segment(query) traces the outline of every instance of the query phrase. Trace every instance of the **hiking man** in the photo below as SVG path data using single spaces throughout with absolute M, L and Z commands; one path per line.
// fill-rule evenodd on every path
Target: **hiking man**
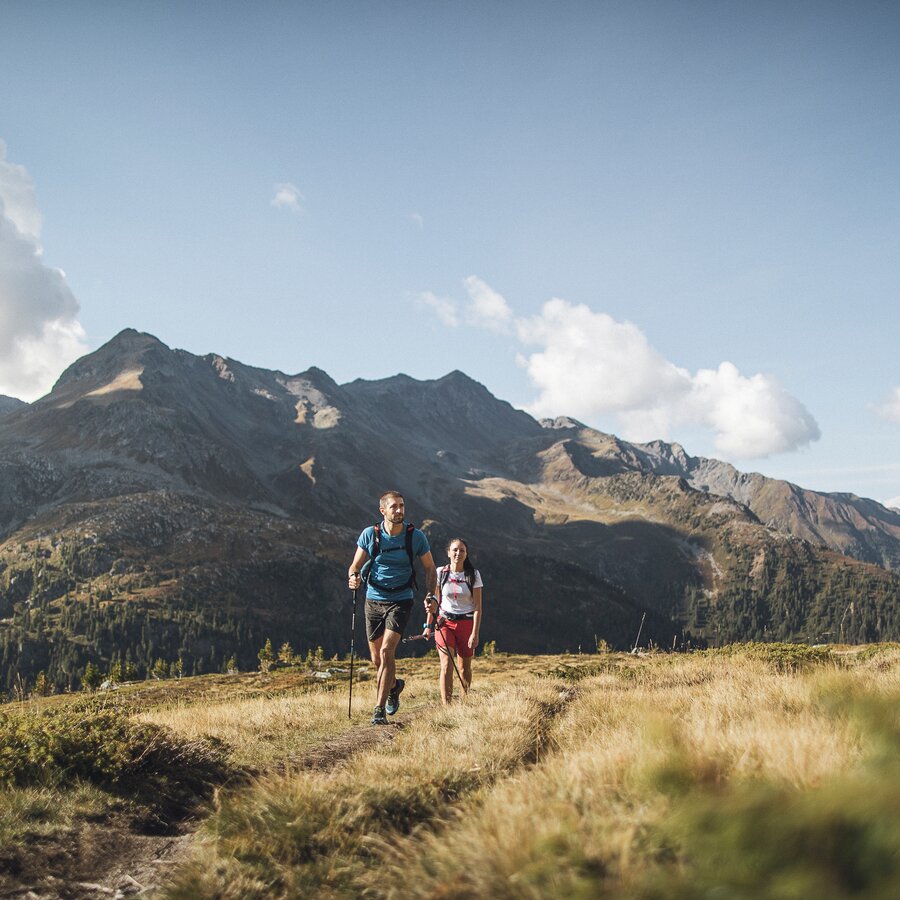
M 377 671 L 375 708 L 371 724 L 387 724 L 386 714 L 394 715 L 399 708 L 399 696 L 404 687 L 404 680 L 396 678 L 395 654 L 412 610 L 416 582 L 414 562 L 417 557 L 421 562 L 425 573 L 427 597 L 433 600 L 436 583 L 436 570 L 426 535 L 405 520 L 405 500 L 397 491 L 389 491 L 380 498 L 379 507 L 383 521 L 363 530 L 357 541 L 357 548 L 348 572 L 349 589 L 355 591 L 361 586 L 363 566 L 368 566 L 365 612 L 367 637 L 372 661 Z

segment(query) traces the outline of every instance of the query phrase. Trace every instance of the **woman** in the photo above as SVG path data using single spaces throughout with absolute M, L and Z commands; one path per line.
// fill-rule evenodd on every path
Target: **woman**
M 478 645 L 482 614 L 482 592 L 483 584 L 479 571 L 475 569 L 469 558 L 467 544 L 461 538 L 453 538 L 447 547 L 450 564 L 438 569 L 438 595 L 437 620 L 435 624 L 435 640 L 439 651 L 441 664 L 440 683 L 441 697 L 444 705 L 448 705 L 452 700 L 455 663 L 451 654 L 455 654 L 462 664 L 458 672 L 466 693 L 470 687 L 472 678 L 472 659 Z M 433 614 L 429 611 L 426 629 L 430 629 L 434 620 Z

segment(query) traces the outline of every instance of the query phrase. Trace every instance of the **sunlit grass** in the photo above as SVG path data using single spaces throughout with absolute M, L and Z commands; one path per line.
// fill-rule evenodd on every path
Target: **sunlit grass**
M 175 872 L 163 895 L 172 898 L 380 897 L 615 898 L 679 900 L 698 896 L 796 898 L 890 897 L 900 876 L 900 648 L 888 646 L 850 652 L 758 645 L 693 655 L 499 656 L 475 659 L 475 686 L 468 699 L 444 710 L 439 701 L 437 659 L 401 659 L 400 674 L 407 680 L 398 728 L 369 727 L 374 691 L 371 679 L 354 684 L 352 720 L 347 718 L 348 682 L 337 677 L 326 684 L 283 678 L 216 681 L 214 695 L 198 684 L 134 702 L 136 724 L 159 726 L 187 746 L 214 737 L 232 765 L 259 774 L 253 781 L 220 790 L 218 808 L 198 835 L 193 856 Z M 38 785 L 8 790 L 0 803 L 0 840 L 15 843 L 100 813 L 110 801 L 82 784 L 64 796 Z M 336 767 L 320 751 L 333 744 L 350 747 Z M 318 749 L 312 769 L 290 764 Z
M 316 896 L 353 895 L 358 871 L 376 856 L 383 841 L 441 822 L 459 800 L 497 781 L 546 750 L 546 725 L 560 704 L 560 685 L 545 680 L 526 685 L 509 687 L 445 710 L 435 707 L 397 735 L 393 742 L 358 754 L 347 766 L 334 772 L 304 772 L 287 777 L 265 778 L 248 790 L 226 800 L 207 826 L 207 838 L 192 862 L 181 869 L 165 897 L 219 896 L 224 897 Z

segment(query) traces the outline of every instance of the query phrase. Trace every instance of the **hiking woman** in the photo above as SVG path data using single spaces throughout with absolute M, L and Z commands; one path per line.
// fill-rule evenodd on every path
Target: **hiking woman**
M 453 538 L 447 547 L 450 564 L 438 570 L 438 591 L 437 618 L 435 624 L 435 640 L 439 650 L 441 666 L 440 679 L 441 698 L 444 705 L 451 703 L 453 693 L 454 661 L 449 654 L 453 654 L 463 663 L 459 672 L 466 693 L 470 687 L 472 678 L 472 659 L 479 642 L 479 635 L 482 618 L 482 592 L 483 584 L 481 576 L 470 560 L 466 542 L 460 538 Z M 429 609 L 427 627 L 435 621 L 433 612 Z

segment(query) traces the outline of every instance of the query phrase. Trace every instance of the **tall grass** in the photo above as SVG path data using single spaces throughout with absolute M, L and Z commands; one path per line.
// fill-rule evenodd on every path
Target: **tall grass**
M 472 802 L 461 804 L 449 826 L 400 838 L 382 848 L 380 863 L 357 875 L 358 889 L 371 897 L 626 898 L 750 897 L 793 898 L 890 897 L 900 883 L 900 773 L 896 693 L 860 687 L 869 678 L 827 666 L 798 675 L 737 653 L 733 658 L 654 661 L 625 677 L 606 675 L 581 683 L 582 693 L 558 723 L 554 738 L 559 749 L 540 766 L 518 772 Z
M 434 663 L 404 660 L 407 683 L 399 725 L 381 730 L 361 725 L 371 712 L 371 684 L 354 691 L 354 722 L 348 723 L 343 690 L 293 691 L 216 701 L 173 703 L 132 717 L 90 706 L 17 718 L 0 744 L 0 774 L 10 786 L 0 802 L 0 836 L 50 828 L 55 798 L 76 764 L 94 766 L 93 782 L 82 774 L 67 815 L 87 815 L 103 798 L 98 791 L 142 773 L 139 785 L 167 789 L 208 752 L 218 774 L 233 766 L 269 773 L 222 792 L 220 805 L 201 831 L 193 854 L 162 892 L 167 898 L 463 898 L 612 898 L 655 900 L 703 897 L 792 899 L 893 898 L 900 880 L 900 647 L 879 647 L 860 652 L 754 645 L 689 656 L 501 658 L 476 662 L 476 688 L 465 703 L 440 709 Z M 345 744 L 353 750 L 340 765 L 294 771 L 280 764 L 311 749 Z M 56 768 L 44 773 L 37 762 L 55 753 Z M 139 768 L 158 747 L 157 770 Z M 33 768 L 20 780 L 16 753 Z M 57 754 L 66 745 L 79 752 Z
M 398 735 L 391 744 L 358 755 L 348 767 L 329 773 L 310 773 L 262 780 L 250 790 L 229 798 L 209 823 L 207 837 L 194 860 L 182 869 L 164 895 L 169 898 L 207 896 L 245 898 L 284 896 L 356 896 L 359 871 L 365 871 L 395 837 L 440 825 L 454 805 L 546 752 L 547 724 L 562 704 L 559 685 L 547 681 L 504 690 L 445 710 L 433 710 Z

